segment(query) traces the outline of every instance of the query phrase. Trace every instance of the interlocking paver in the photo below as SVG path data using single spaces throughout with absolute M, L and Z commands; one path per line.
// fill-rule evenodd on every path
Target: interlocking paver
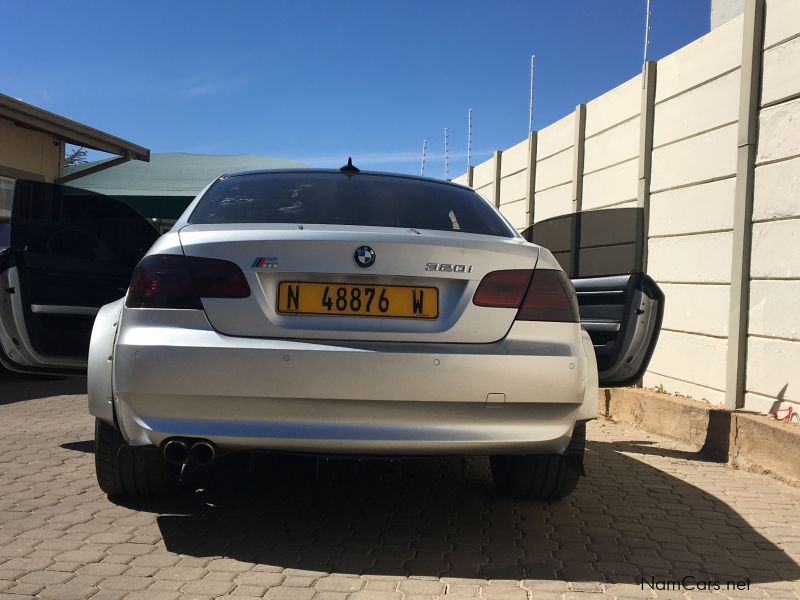
M 237 575 L 235 581 L 241 585 L 253 585 L 268 588 L 276 587 L 281 585 L 285 578 L 283 574 L 278 573 L 252 571 L 250 572 L 242 573 Z
M 357 577 L 345 577 L 333 575 L 333 576 L 324 577 L 320 579 L 314 584 L 314 588 L 318 591 L 347 592 L 347 593 L 359 591 L 364 585 L 365 581 Z
M 152 582 L 151 578 L 141 577 L 131 577 L 124 575 L 116 576 L 106 579 L 99 584 L 99 587 L 103 589 L 119 591 L 131 591 L 142 590 L 148 587 Z
M 269 600 L 310 600 L 314 597 L 315 593 L 313 589 L 309 588 L 283 587 L 276 587 L 269 589 L 265 597 Z
M 183 586 L 183 592 L 191 594 L 199 594 L 213 596 L 226 595 L 236 587 L 234 583 L 227 581 L 221 581 L 206 577 L 198 581 L 189 582 Z
M 587 475 L 571 498 L 555 504 L 516 502 L 499 498 L 491 488 L 486 459 L 470 458 L 463 472 L 457 460 L 406 461 L 400 465 L 328 461 L 321 464 L 318 478 L 300 463 L 260 458 L 241 469 L 234 460 L 212 471 L 212 485 L 169 501 L 113 503 L 99 491 L 93 477 L 92 425 L 78 381 L 13 380 L 0 375 L 0 598 L 90 598 L 94 600 L 265 597 L 271 600 L 671 600 L 785 598 L 800 600 L 800 532 L 800 491 L 768 478 L 705 461 L 654 436 L 606 421 L 590 424 L 586 461 Z M 639 577 L 671 581 L 690 574 L 718 579 L 751 579 L 751 589 L 715 592 L 642 588 Z M 59 397 L 58 388 L 75 391 Z

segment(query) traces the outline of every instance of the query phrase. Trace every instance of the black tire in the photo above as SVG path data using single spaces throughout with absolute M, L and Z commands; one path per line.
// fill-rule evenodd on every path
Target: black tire
M 583 458 L 585 446 L 585 423 L 576 423 L 570 444 L 565 455 L 494 456 L 490 458 L 491 471 L 496 488 L 502 495 L 518 499 L 553 501 L 566 497 L 574 491 L 583 472 Z
M 126 444 L 118 430 L 101 419 L 96 419 L 95 432 L 95 461 L 97 482 L 102 491 L 111 496 L 163 497 L 173 495 L 178 492 L 180 477 L 180 467 L 166 462 L 157 448 L 143 447 L 132 447 Z

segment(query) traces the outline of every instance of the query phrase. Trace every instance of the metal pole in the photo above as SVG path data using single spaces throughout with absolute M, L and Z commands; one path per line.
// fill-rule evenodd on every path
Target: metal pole
M 445 172 L 445 180 L 449 179 L 449 164 L 448 141 L 448 128 L 444 128 L 444 150 Z
M 423 142 L 422 152 L 421 165 L 420 176 L 424 175 L 425 164 L 426 156 L 426 149 L 427 139 L 424 139 Z
M 468 111 L 468 135 L 467 158 L 467 168 L 471 167 L 471 158 L 472 136 L 472 110 L 471 107 Z
M 530 68 L 530 87 L 529 110 L 529 123 L 528 130 L 529 132 L 533 130 L 533 121 L 534 99 L 535 66 L 535 55 L 531 55 Z
M 644 43 L 643 64 L 643 72 L 647 62 L 648 56 L 648 49 L 650 42 L 650 32 L 651 28 L 650 24 L 651 10 L 651 0 L 647 0 L 646 5 L 646 12 L 645 35 Z

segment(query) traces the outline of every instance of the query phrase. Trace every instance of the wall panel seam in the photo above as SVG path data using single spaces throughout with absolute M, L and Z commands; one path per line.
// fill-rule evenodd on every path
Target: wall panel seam
M 729 233 L 734 230 L 731 228 L 722 228 L 718 229 L 715 229 L 699 231 L 693 231 L 677 233 L 663 234 L 652 234 L 648 237 L 651 239 L 666 239 L 680 237 L 690 237 L 700 235 L 708 235 L 722 233 Z
M 771 108 L 778 105 L 794 101 L 800 98 L 800 92 L 796 92 L 787 96 L 761 104 L 760 108 L 763 110 Z
M 768 160 L 760 162 L 756 162 L 755 167 L 757 169 L 761 167 L 766 166 L 795 159 L 800 158 L 800 154 L 797 154 L 786 157 L 782 157 Z
M 736 178 L 736 172 L 729 174 L 702 180 L 659 189 L 651 191 L 651 195 L 664 192 L 687 188 L 700 185 Z
M 724 390 L 708 385 L 695 382 L 683 379 L 670 375 L 662 373 L 649 369 L 645 373 L 650 373 L 656 375 L 669 378 L 670 379 L 681 382 L 719 392 L 724 394 Z
M 730 286 L 730 281 L 707 281 L 685 280 L 673 280 L 663 279 L 653 276 L 659 284 L 678 285 L 705 286 Z
M 635 202 L 638 198 L 635 196 L 619 201 L 613 203 L 594 206 L 584 209 L 587 210 L 597 210 L 604 209 L 612 207 L 631 202 Z M 584 204 L 587 197 L 584 194 Z
M 779 46 L 790 42 L 796 40 L 794 39 L 800 38 L 800 32 L 796 32 L 798 33 L 793 34 L 788 37 L 774 43 L 768 46 L 764 47 L 762 54 Z
M 501 176 L 501 180 L 512 177 L 526 171 L 528 167 L 522 167 L 522 168 L 516 171 Z
M 665 103 L 682 95 L 700 88 L 721 78 L 737 71 L 741 69 L 741 65 L 737 65 L 737 66 L 692 86 L 665 98 L 656 101 L 655 106 Z
M 772 281 L 781 282 L 800 281 L 800 277 L 794 276 L 781 277 L 773 276 L 751 276 L 749 281 Z
M 792 216 L 776 217 L 765 219 L 753 219 L 751 223 L 755 224 L 778 222 L 797 220 L 800 219 L 800 215 L 790 215 Z
M 699 131 L 677 139 L 669 141 L 653 147 L 653 151 L 663 148 L 698 137 L 705 135 L 732 125 L 736 125 L 738 121 L 734 120 L 703 130 Z
M 780 398 L 776 396 L 772 396 L 763 392 L 758 392 L 753 390 L 747 389 L 744 394 L 749 394 L 763 398 L 769 400 L 778 400 L 782 403 L 786 403 L 795 405 L 800 404 L 800 399 L 796 400 L 789 399 L 785 398 Z
M 695 336 L 700 337 L 705 337 L 713 339 L 723 340 L 727 341 L 728 335 L 705 333 L 707 332 L 694 331 L 678 329 L 671 328 L 662 326 L 662 331 L 667 331 L 669 332 Z
M 525 200 L 527 199 L 523 196 L 522 196 L 509 201 L 501 201 L 500 206 L 506 206 L 520 202 Z
M 569 179 L 564 181 L 547 187 L 546 188 L 536 189 L 535 192 L 537 194 L 545 192 L 561 186 L 568 185 L 572 183 L 572 179 L 571 178 Z
M 603 134 L 617 127 L 628 123 L 640 116 L 640 112 L 636 112 L 638 113 L 632 115 L 605 128 L 596 132 L 586 136 L 587 141 L 595 137 Z M 587 103 L 587 112 L 589 109 Z
M 659 285 L 668 285 L 676 287 L 681 287 L 692 288 L 701 284 L 695 283 L 671 283 L 664 281 L 658 281 Z M 728 283 L 705 283 L 704 285 L 707 287 L 715 286 L 721 288 L 727 288 L 731 285 Z
M 800 338 L 789 338 L 780 336 L 760 334 L 748 332 L 748 338 L 755 338 L 773 341 L 775 340 L 800 344 Z
M 537 157 L 537 164 L 545 161 L 546 160 L 568 151 L 572 150 L 574 144 L 570 144 L 570 145 L 556 151 L 548 155 L 544 156 L 540 158 Z
M 606 170 L 619 166 L 625 163 L 631 162 L 639 158 L 638 154 L 637 154 L 630 157 L 608 165 L 594 169 L 590 171 L 584 171 L 584 176 L 590 175 Z

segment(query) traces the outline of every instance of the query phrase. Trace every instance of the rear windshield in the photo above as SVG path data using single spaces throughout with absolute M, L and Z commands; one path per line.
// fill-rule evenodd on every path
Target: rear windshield
M 453 231 L 513 238 L 513 231 L 484 199 L 470 190 L 447 184 L 393 176 L 364 174 L 348 175 L 337 173 L 263 173 L 224 178 L 215 183 L 201 199 L 189 218 L 191 224 L 263 223 L 322 224 L 391 227 Z

